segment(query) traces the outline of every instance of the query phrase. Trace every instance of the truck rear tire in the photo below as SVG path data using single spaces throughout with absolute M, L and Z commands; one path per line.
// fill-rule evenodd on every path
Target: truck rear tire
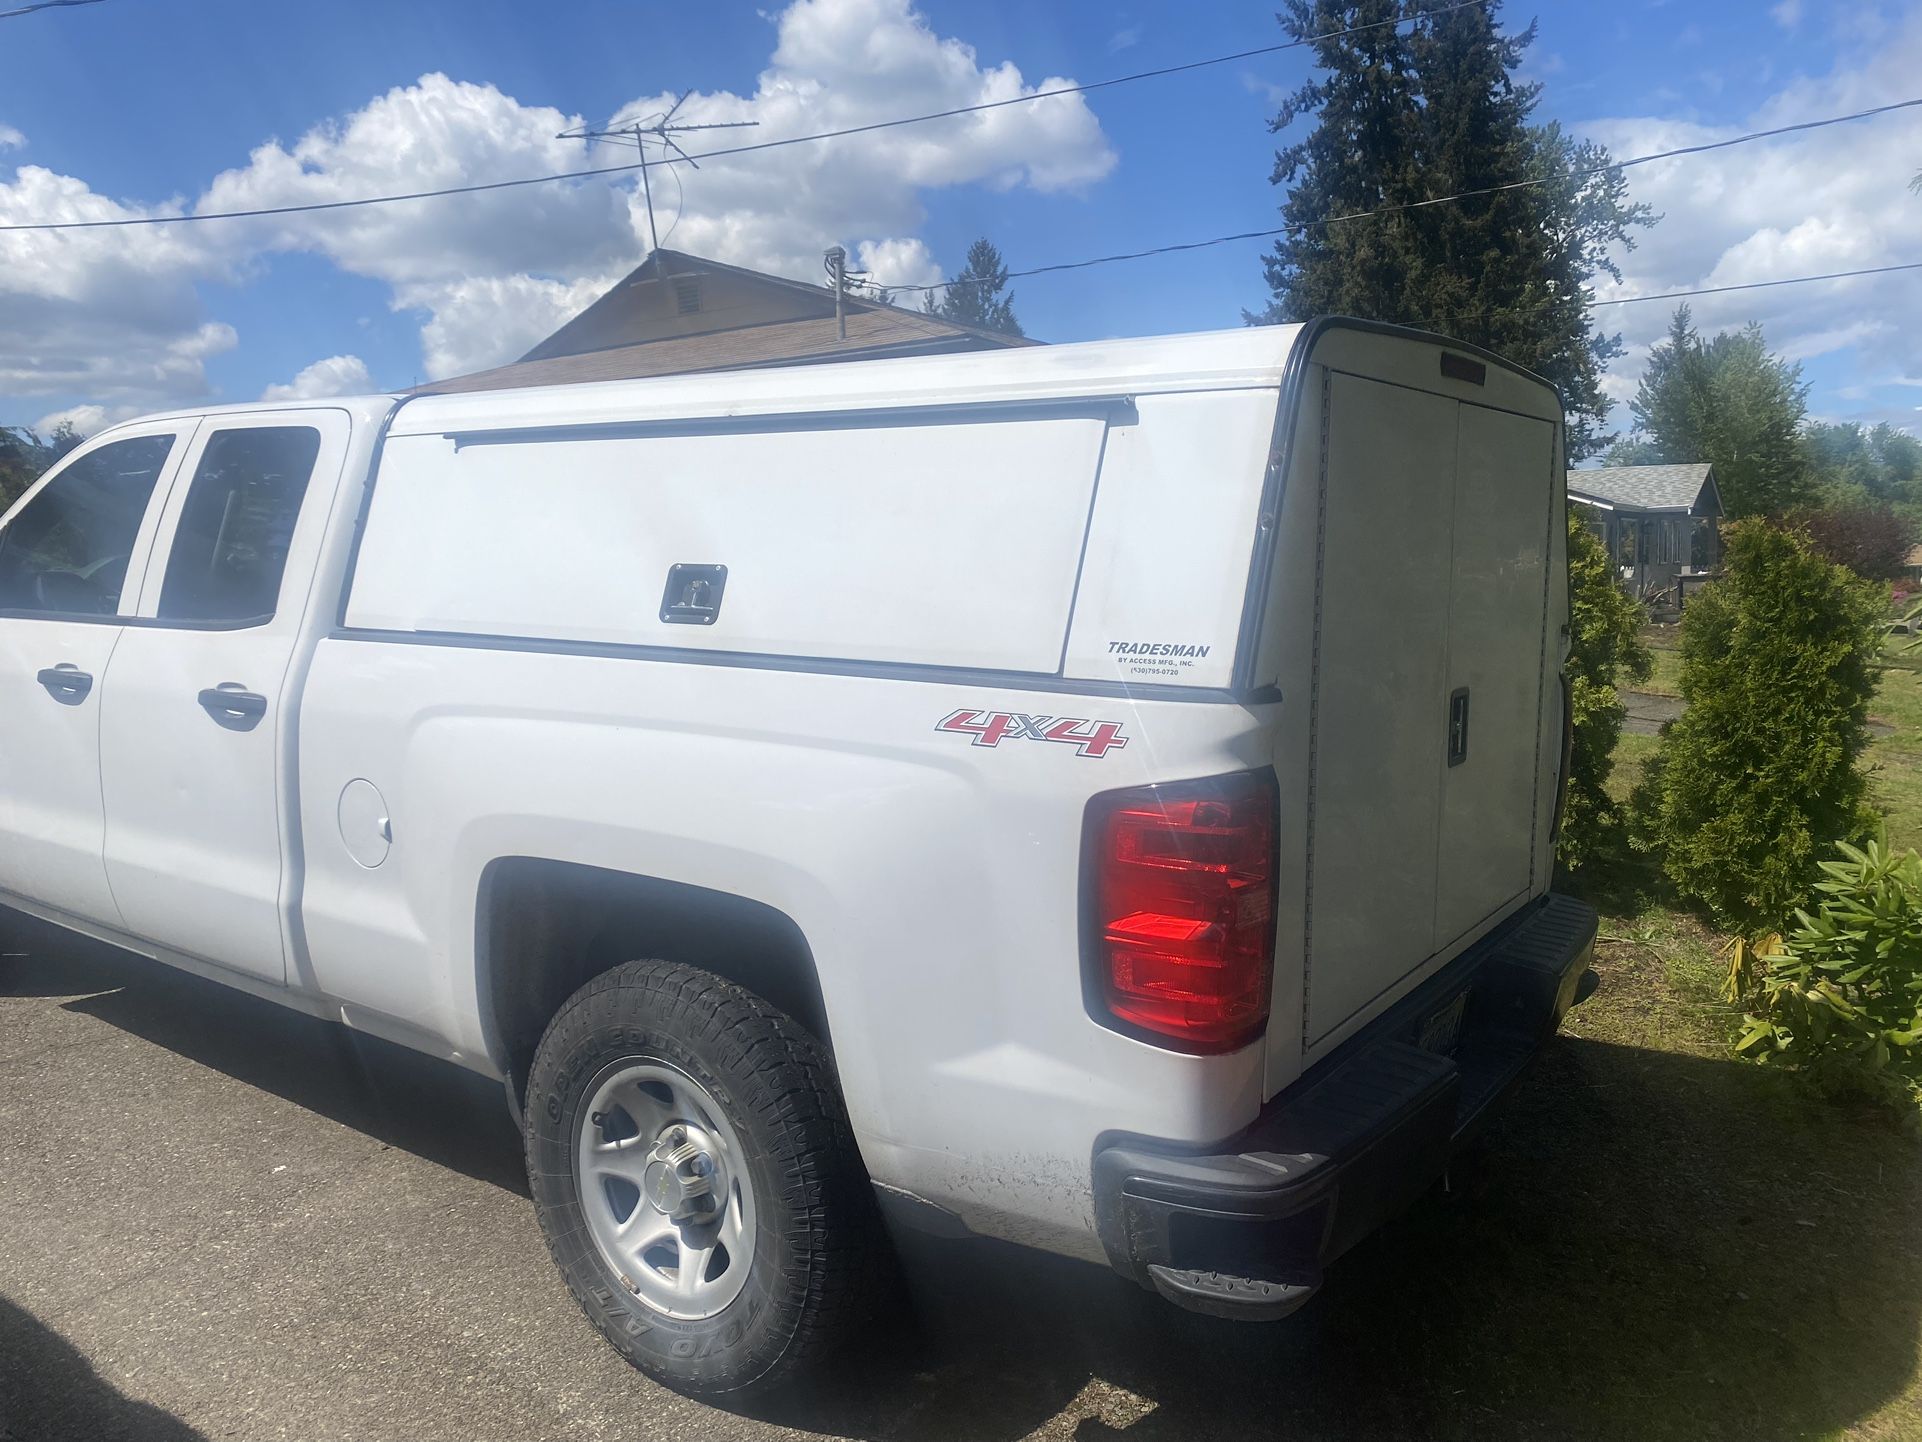
M 751 992 L 702 970 L 661 960 L 629 962 L 593 979 L 561 1006 L 540 1043 L 529 1075 L 525 1140 L 530 1186 L 548 1248 L 588 1318 L 632 1365 L 678 1391 L 699 1395 L 764 1390 L 788 1381 L 829 1353 L 863 1319 L 882 1261 L 885 1238 L 826 1057 L 818 1043 L 790 1019 Z

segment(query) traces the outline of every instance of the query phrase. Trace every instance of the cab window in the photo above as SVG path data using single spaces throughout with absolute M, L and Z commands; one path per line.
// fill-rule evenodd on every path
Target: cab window
M 235 428 L 217 432 L 207 442 L 183 508 L 166 571 L 157 616 L 163 621 L 227 624 L 268 621 L 275 613 L 292 536 L 320 444 L 319 430 L 305 426 Z
M 51 480 L 0 532 L 0 610 L 27 614 L 112 615 L 118 610 L 136 534 L 175 439 L 174 435 L 147 435 L 109 443 L 77 459 Z

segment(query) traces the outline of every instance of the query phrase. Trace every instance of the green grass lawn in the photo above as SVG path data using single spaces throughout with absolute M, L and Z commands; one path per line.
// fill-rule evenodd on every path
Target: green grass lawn
M 1729 1052 L 1734 1013 L 1720 1001 L 1723 940 L 1686 915 L 1651 905 L 1633 915 L 1605 915 L 1596 964 L 1602 989 L 1564 1022 L 1563 1058 L 1542 1067 L 1549 1092 L 1525 1105 L 1580 1109 L 1576 1129 L 1610 1145 L 1605 1164 L 1570 1157 L 1564 1208 L 1588 1230 L 1567 1240 L 1569 1272 L 1558 1308 L 1544 1307 L 1526 1323 L 1586 1343 L 1584 1360 L 1572 1361 L 1567 1385 L 1585 1404 L 1548 1435 L 1656 1439 L 1748 1438 L 1922 1439 L 1922 1147 L 1881 1116 L 1844 1108 L 1812 1095 L 1797 1079 L 1738 1061 Z
M 1653 674 L 1649 680 L 1638 685 L 1636 689 L 1664 695 L 1680 695 L 1680 680 L 1679 627 L 1672 625 L 1651 625 L 1644 628 L 1642 638 L 1650 648 L 1654 663 Z
M 1586 1108 L 1618 1124 L 1608 1169 L 1571 1173 L 1571 1186 L 1595 1190 L 1568 1203 L 1593 1229 L 1588 1248 L 1571 1241 L 1572 1280 L 1562 1313 L 1533 1316 L 1528 1325 L 1591 1339 L 1591 1352 L 1568 1382 L 1587 1407 L 1562 1435 L 1650 1438 L 1922 1439 L 1922 1146 L 1884 1116 L 1827 1102 L 1793 1078 L 1735 1059 L 1730 1046 L 1740 1018 L 1720 999 L 1727 939 L 1661 898 L 1657 876 L 1633 860 L 1608 885 L 1584 884 L 1604 911 L 1596 966 L 1603 987 L 1563 1024 L 1577 1063 L 1543 1103 Z M 1891 652 L 1870 713 L 1895 731 L 1872 741 L 1864 762 L 1893 844 L 1922 847 L 1922 659 Z M 1625 798 L 1662 742 L 1656 736 L 1622 735 L 1609 790 Z M 1671 628 L 1652 628 L 1657 672 L 1645 689 L 1675 693 L 1680 672 Z
M 1872 739 L 1865 760 L 1872 800 L 1885 814 L 1885 825 L 1891 845 L 1922 848 L 1922 668 L 1922 653 L 1909 657 L 1891 647 L 1885 648 L 1886 666 L 1871 707 L 1871 718 L 1895 728 L 1893 734 Z

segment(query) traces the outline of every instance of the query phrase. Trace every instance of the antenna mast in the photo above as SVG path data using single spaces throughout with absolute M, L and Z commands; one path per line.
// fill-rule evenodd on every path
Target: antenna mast
M 640 169 L 649 227 L 651 252 L 658 252 L 660 245 L 651 191 L 650 168 L 673 157 L 699 170 L 698 162 L 683 149 L 674 137 L 682 133 L 727 128 L 746 128 L 758 125 L 758 121 L 675 124 L 672 120 L 693 91 L 683 92 L 667 111 L 631 120 L 611 122 L 607 128 L 582 127 L 558 133 L 560 138 L 582 139 L 587 141 L 606 140 L 634 144 L 642 162 Z M 647 147 L 650 142 L 659 144 L 663 149 L 662 161 L 649 161 Z

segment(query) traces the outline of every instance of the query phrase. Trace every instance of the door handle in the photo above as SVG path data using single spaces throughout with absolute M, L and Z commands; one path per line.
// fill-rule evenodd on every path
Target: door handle
M 220 687 L 204 689 L 199 693 L 198 702 L 218 724 L 234 730 L 250 730 L 265 716 L 268 702 L 263 695 L 246 690 L 237 683 L 223 683 Z
M 39 670 L 37 680 L 57 702 L 67 705 L 78 705 L 90 694 L 94 677 L 67 662 L 56 666 Z
M 1469 687 L 1456 690 L 1450 697 L 1447 743 L 1447 766 L 1452 767 L 1466 761 L 1468 749 Z

